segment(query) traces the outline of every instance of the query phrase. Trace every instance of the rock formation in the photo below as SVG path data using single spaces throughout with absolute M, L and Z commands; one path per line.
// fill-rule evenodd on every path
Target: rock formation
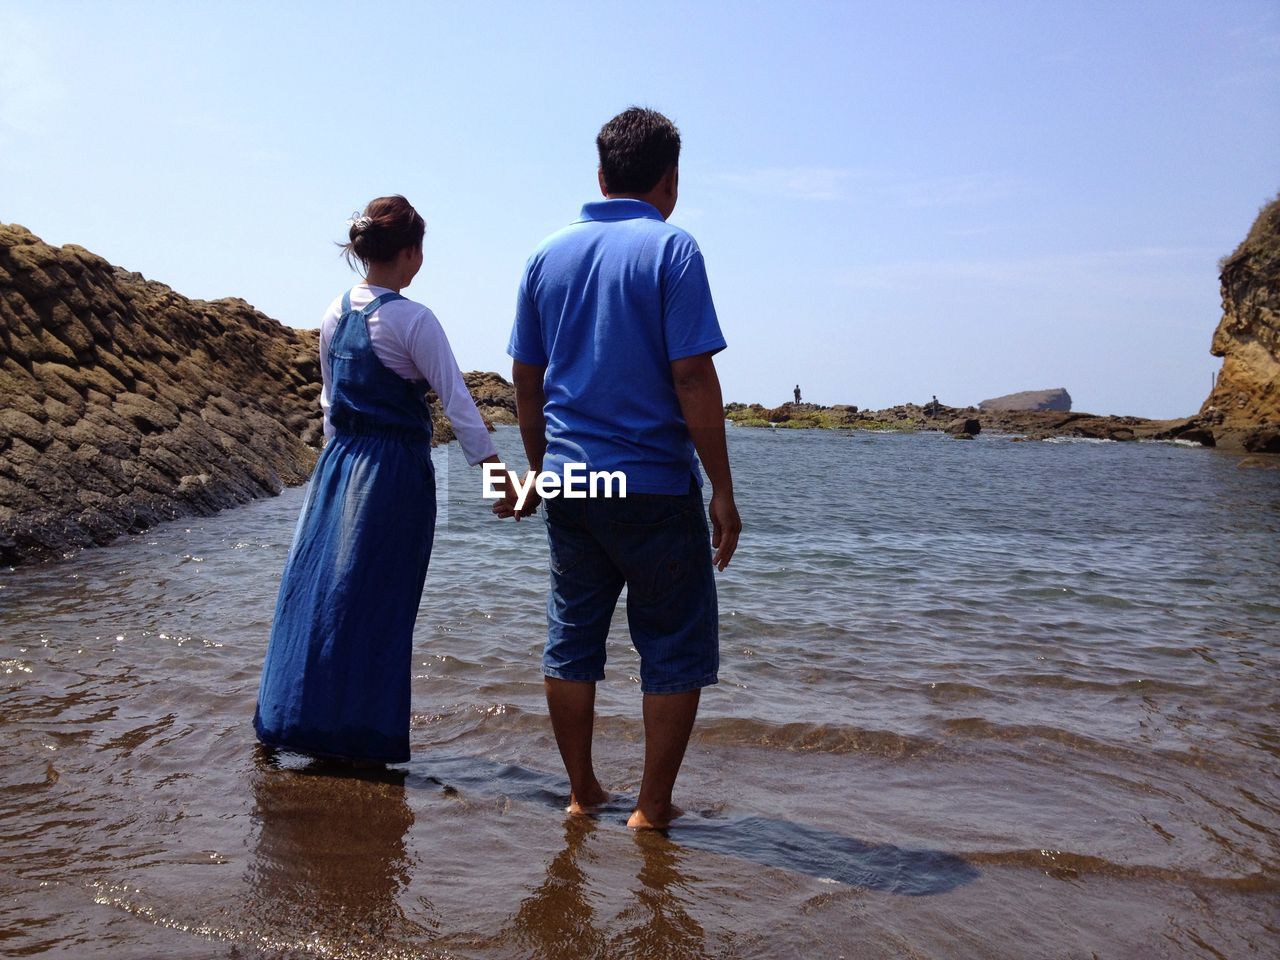
M 209 302 L 186 299 L 166 286 L 122 270 L 79 246 L 51 247 L 20 226 L 0 225 L 0 564 L 53 555 L 75 546 L 99 543 L 181 514 L 204 513 L 279 491 L 282 485 L 304 481 L 313 465 L 319 436 L 317 332 L 288 329 L 237 298 Z
M 1280 196 L 1262 209 L 1243 243 L 1222 262 L 1220 278 L 1223 315 L 1212 340 L 1211 353 L 1224 359 L 1214 387 L 1201 410 L 1201 420 L 1211 429 L 1217 446 L 1226 449 L 1240 449 L 1256 452 L 1280 452 Z
M 480 412 L 491 425 L 496 424 L 512 425 L 517 424 L 514 388 L 512 384 L 496 373 L 475 371 L 464 374 L 464 381 Z
M 514 386 L 498 374 L 490 372 L 472 371 L 463 374 L 463 380 L 488 428 L 492 430 L 496 424 L 516 425 Z M 429 391 L 428 398 L 432 413 L 433 427 L 433 446 L 453 441 L 456 437 L 450 422 L 444 414 L 442 406 L 434 391 Z
M 947 433 L 959 439 L 971 439 L 981 433 L 981 421 L 976 418 L 961 417 L 951 422 L 946 428 Z
M 981 401 L 978 406 L 980 411 L 1052 411 L 1067 412 L 1071 410 L 1072 399 L 1065 388 L 1057 388 L 1035 391 L 1024 391 Z
M 138 532 L 163 519 L 213 512 L 305 481 L 314 465 L 322 435 L 317 331 L 288 328 L 239 299 L 191 300 L 158 283 L 120 269 L 79 246 L 50 247 L 21 226 L 0 224 L 0 564 L 56 556 L 79 546 L 106 543 L 124 532 Z M 489 421 L 514 422 L 514 388 L 497 374 L 473 373 L 464 377 Z M 432 405 L 436 442 L 453 440 L 453 432 L 438 403 Z

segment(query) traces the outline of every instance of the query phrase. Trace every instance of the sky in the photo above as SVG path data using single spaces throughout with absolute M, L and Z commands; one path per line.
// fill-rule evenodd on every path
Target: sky
M 1221 362 L 1207 352 L 1221 312 L 1216 263 L 1240 242 L 1260 207 L 1280 190 L 1280 5 L 1273 0 L 1204 2 L 666 3 L 157 3 L 0 0 L 0 222 L 23 224 L 51 244 L 76 243 L 193 298 L 241 297 L 288 325 L 314 328 L 331 299 L 356 280 L 336 252 L 349 216 L 376 195 L 404 193 L 428 221 L 424 269 L 407 292 L 439 315 L 463 369 L 511 370 L 505 351 L 520 272 L 535 245 L 598 196 L 594 135 L 607 119 L 633 103 L 664 111 L 681 129 L 680 201 L 671 220 L 693 234 L 703 251 L 728 349 L 716 359 L 727 401 L 782 403 L 798 381 L 808 401 L 876 408 L 937 398 L 957 407 L 1018 390 L 1066 386 L 1080 411 L 1173 418 L 1197 411 Z

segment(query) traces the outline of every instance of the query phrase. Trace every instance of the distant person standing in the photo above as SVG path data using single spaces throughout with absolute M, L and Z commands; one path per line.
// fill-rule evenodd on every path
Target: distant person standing
M 801 403 L 801 390 L 799 384 L 797 384 L 794 389 L 794 401 L 797 405 Z
M 680 814 L 671 797 L 698 708 L 701 688 L 718 681 L 718 608 L 712 565 L 724 570 L 734 553 L 740 530 L 725 439 L 723 401 L 712 356 L 725 347 L 710 293 L 702 254 L 692 236 L 666 222 L 677 202 L 680 137 L 673 123 L 655 111 L 633 107 L 607 122 L 598 135 L 600 201 L 585 204 L 578 220 L 546 239 L 529 259 L 520 287 L 510 343 L 519 422 L 531 469 L 562 474 L 567 463 L 585 463 L 590 470 L 625 472 L 626 499 L 551 499 L 545 502 L 551 578 L 543 671 L 551 722 L 571 784 L 570 813 L 579 813 L 610 799 L 594 774 L 591 750 L 596 682 L 603 679 L 610 620 L 624 584 L 628 589 L 627 613 L 632 642 L 640 654 L 646 760 L 637 805 L 628 822 L 635 829 L 661 827 Z M 710 549 L 695 449 L 712 484 Z

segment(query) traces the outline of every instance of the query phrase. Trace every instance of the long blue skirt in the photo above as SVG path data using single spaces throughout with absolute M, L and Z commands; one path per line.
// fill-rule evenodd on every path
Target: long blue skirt
M 389 762 L 408 760 L 412 637 L 432 547 L 436 514 L 435 487 L 429 440 L 390 435 L 344 434 L 332 439 L 320 456 L 308 490 L 282 580 L 262 676 L 254 725 L 262 743 L 318 756 Z

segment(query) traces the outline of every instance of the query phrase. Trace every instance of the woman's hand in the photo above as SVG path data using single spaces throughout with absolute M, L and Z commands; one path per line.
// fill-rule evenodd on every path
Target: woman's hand
M 516 495 L 508 480 L 504 495 L 493 504 L 492 511 L 500 520 L 515 516 L 518 521 L 521 517 L 516 510 Z
M 504 496 L 493 504 L 492 510 L 499 519 L 505 519 L 514 516 L 517 521 L 535 513 L 541 501 L 533 483 L 532 471 L 526 474 L 523 485 L 526 490 L 524 505 L 519 505 L 519 495 L 515 485 L 508 476 L 504 481 Z
M 514 485 L 511 481 L 510 475 L 503 466 L 501 473 L 501 496 L 494 503 L 491 509 L 498 518 L 503 519 L 516 515 L 516 506 L 518 495 Z M 484 470 L 484 464 L 492 463 L 502 464 L 501 460 L 496 453 L 482 460 L 478 465 Z

